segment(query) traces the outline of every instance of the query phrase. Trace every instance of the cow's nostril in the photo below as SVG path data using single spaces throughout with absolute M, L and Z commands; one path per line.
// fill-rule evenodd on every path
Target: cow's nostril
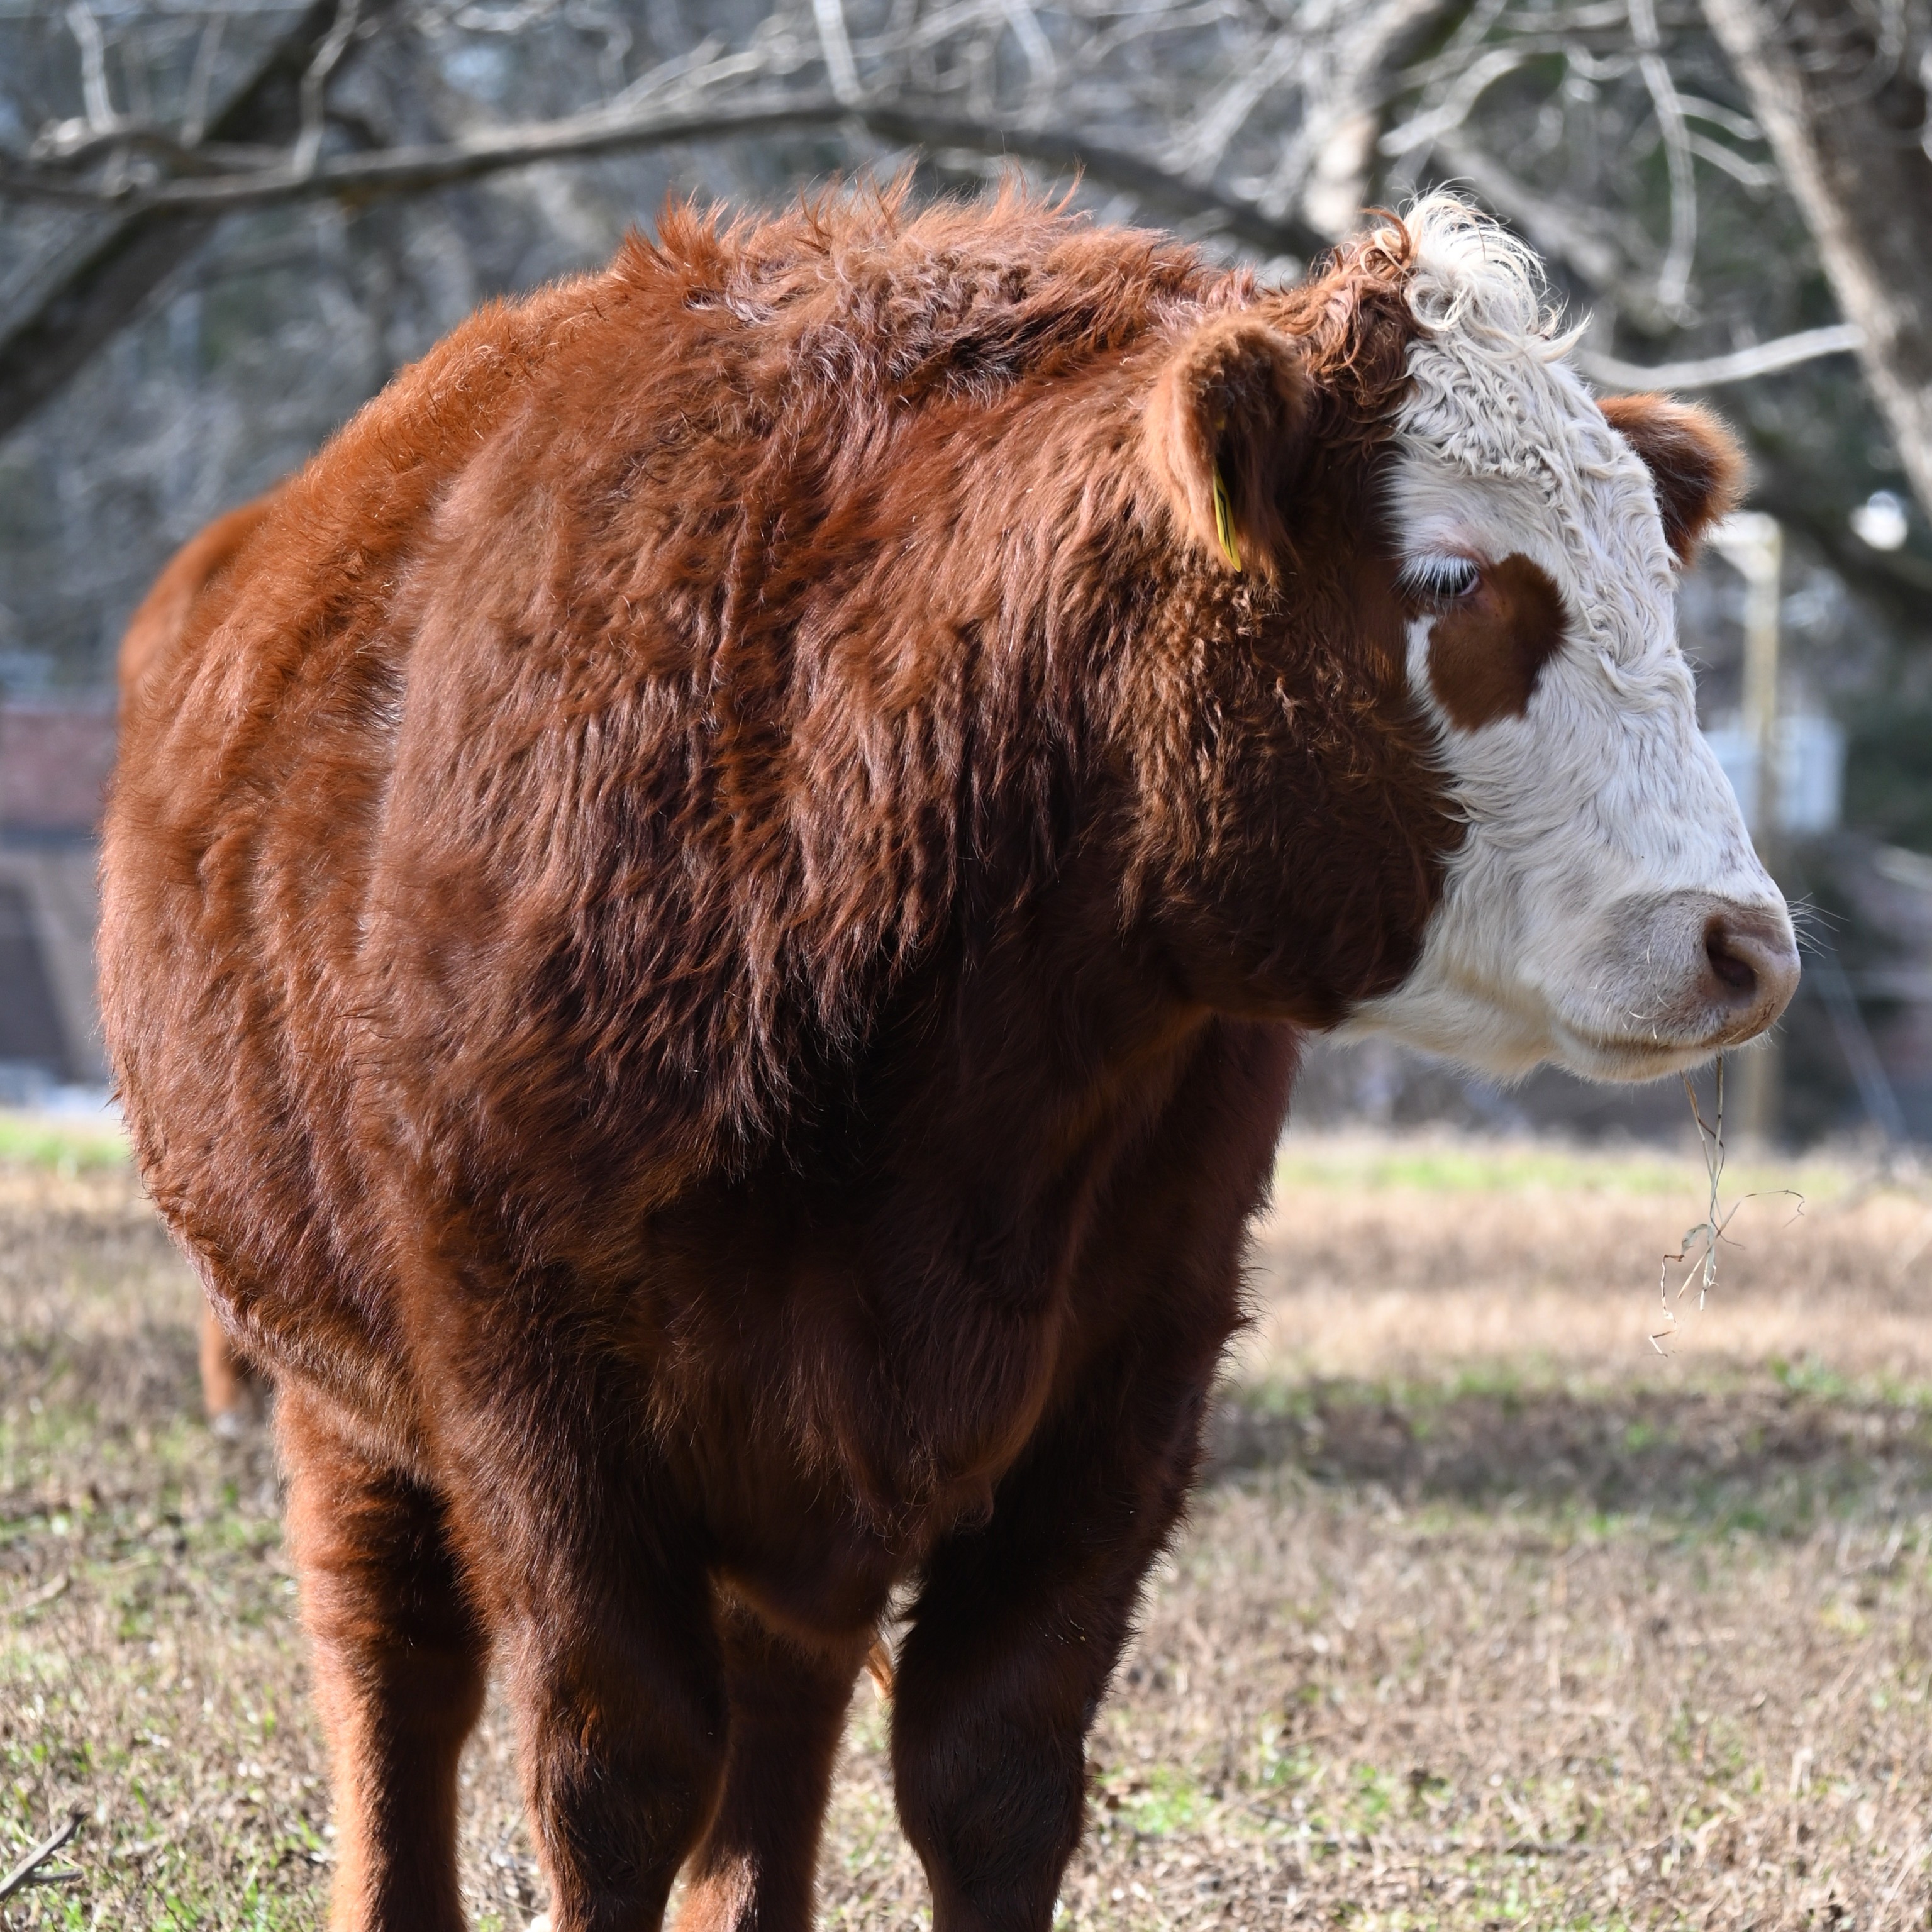
M 1726 905 L 1708 913 L 1703 926 L 1703 941 L 1706 969 L 1702 994 L 1717 1010 L 1713 1018 L 1734 1040 L 1751 1037 L 1772 1024 L 1787 1004 L 1798 983 L 1799 963 L 1786 920 L 1751 907 Z
M 1737 937 L 1720 919 L 1711 921 L 1706 934 L 1706 954 L 1713 974 L 1722 985 L 1748 999 L 1755 994 L 1758 983 L 1758 970 L 1746 952 L 1750 944 L 1747 940 L 1741 948 Z

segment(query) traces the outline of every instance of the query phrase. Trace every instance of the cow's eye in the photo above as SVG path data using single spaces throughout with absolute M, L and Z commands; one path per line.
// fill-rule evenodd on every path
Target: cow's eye
M 1480 567 L 1466 556 L 1438 554 L 1411 559 L 1401 573 L 1404 590 L 1418 601 L 1431 604 L 1448 604 L 1472 596 L 1481 584 Z

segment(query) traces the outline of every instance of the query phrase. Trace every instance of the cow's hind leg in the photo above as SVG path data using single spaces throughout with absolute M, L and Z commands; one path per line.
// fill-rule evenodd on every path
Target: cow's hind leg
M 315 1689 L 333 1761 L 337 1852 L 330 1932 L 459 1932 L 464 1922 L 456 1869 L 457 1772 L 461 1746 L 481 1712 L 485 1678 L 485 1643 L 457 1574 L 439 1499 L 404 1475 L 374 1462 L 335 1429 L 315 1398 L 292 1388 L 278 1405 L 278 1428 L 290 1480 L 287 1524 L 312 1645 Z
M 678 1922 L 678 1932 L 808 1932 L 813 1922 L 815 1869 L 823 1816 L 850 1692 L 873 1634 L 868 1629 L 847 1640 L 809 1646 L 772 1632 L 748 1610 L 728 1604 L 720 1616 L 729 1702 L 729 1738 L 724 1794 L 691 1870 L 691 1888 Z
M 266 1380 L 237 1349 L 205 1296 L 201 1306 L 199 1335 L 199 1364 L 205 1415 L 218 1434 L 235 1435 L 260 1419 L 266 1405 Z

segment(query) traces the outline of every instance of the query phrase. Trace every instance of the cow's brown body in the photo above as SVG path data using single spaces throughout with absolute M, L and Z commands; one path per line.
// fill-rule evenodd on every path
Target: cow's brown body
M 277 494 L 272 490 L 224 513 L 192 537 L 172 556 L 130 619 L 116 663 L 118 694 L 123 712 L 133 702 L 149 666 L 172 652 L 194 620 L 196 605 L 232 567 L 268 514 Z M 205 1411 L 212 1422 L 231 1428 L 259 1418 L 262 1394 L 260 1377 L 237 1352 L 210 1301 L 203 1300 L 199 1340 L 200 1370 Z
M 687 217 L 598 276 L 484 312 L 396 382 L 284 490 L 238 570 L 214 584 L 132 696 L 107 833 L 103 962 L 107 1025 L 144 1174 L 237 1336 L 277 1378 L 296 1553 L 338 1778 L 338 1926 L 454 1926 L 454 1768 L 493 1653 L 508 1676 L 560 1932 L 654 1924 L 679 1865 L 694 1857 L 692 1926 L 805 1924 L 820 1810 L 849 1688 L 896 1587 L 914 1588 L 892 1714 L 898 1798 L 946 1928 L 1044 1927 L 1081 1819 L 1084 1732 L 1196 1466 L 1204 1402 L 1239 1311 L 1238 1258 L 1285 1110 L 1298 1035 L 1407 971 L 1455 839 L 1402 680 L 1402 620 L 1373 497 L 1378 438 L 1409 333 L 1397 261 L 1360 248 L 1324 285 L 1267 298 L 1151 238 L 1088 230 L 1012 202 L 919 219 L 847 208 L 718 235 Z M 1247 385 L 1308 457 L 1299 476 L 1270 478 L 1270 451 L 1227 448 L 1246 572 L 1237 578 L 1190 531 L 1185 431 L 1161 418 Z M 1250 353 L 1240 318 L 1259 313 L 1301 346 L 1305 391 Z

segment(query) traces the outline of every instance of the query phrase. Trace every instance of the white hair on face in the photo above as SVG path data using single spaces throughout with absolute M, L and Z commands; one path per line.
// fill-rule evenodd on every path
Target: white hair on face
M 1401 442 L 1472 478 L 1522 482 L 1538 491 L 1573 555 L 1612 553 L 1618 566 L 1636 566 L 1667 598 L 1675 592 L 1672 560 L 1643 466 L 1607 422 L 1566 359 L 1587 324 L 1562 329 L 1539 260 L 1528 246 L 1451 194 L 1438 191 L 1418 201 L 1403 218 L 1413 250 L 1408 303 L 1422 332 L 1409 356 L 1410 396 L 1401 416 Z M 1592 641 L 1624 658 L 1632 632 L 1592 603 L 1576 611 Z
M 1430 681 L 1432 616 L 1413 619 L 1408 638 L 1411 688 L 1435 724 L 1451 801 L 1468 825 L 1416 968 L 1401 988 L 1358 1010 L 1357 1026 L 1386 1030 L 1504 1077 L 1555 1057 L 1580 1072 L 1627 1078 L 1704 1057 L 1688 1047 L 1672 1058 L 1660 1018 L 1671 995 L 1628 968 L 1606 968 L 1619 917 L 1628 925 L 1639 908 L 1692 892 L 1761 909 L 1783 904 L 1752 850 L 1727 783 L 1696 728 L 1694 683 L 1676 641 L 1675 570 L 1648 470 L 1606 420 L 1566 358 L 1580 331 L 1563 329 L 1533 252 L 1453 195 L 1435 194 L 1406 213 L 1409 304 L 1418 328 L 1408 358 L 1408 390 L 1396 417 L 1389 508 L 1405 560 L 1527 557 L 1556 584 L 1568 616 L 1564 645 L 1543 668 L 1526 711 L 1464 730 L 1448 717 Z M 1621 1058 L 1601 1042 L 1635 1042 Z
M 1528 247 L 1452 194 L 1441 190 L 1418 200 L 1402 218 L 1410 242 L 1409 306 L 1418 322 L 1432 334 L 1458 328 L 1477 341 L 1493 342 L 1507 357 L 1520 356 L 1526 348 L 1550 360 L 1568 352 L 1582 330 L 1558 334 L 1560 316 L 1547 302 L 1547 285 L 1540 261 Z

